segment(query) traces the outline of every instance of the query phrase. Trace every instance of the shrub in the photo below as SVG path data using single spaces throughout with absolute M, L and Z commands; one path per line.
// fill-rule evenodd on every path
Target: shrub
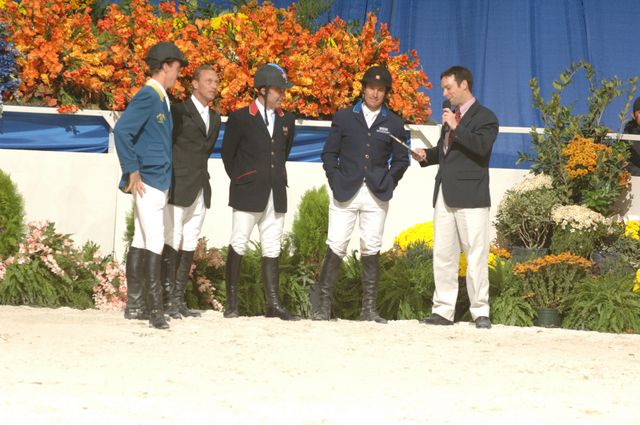
M 15 185 L 7 174 L 0 170 L 0 259 L 10 256 L 16 253 L 18 249 L 18 245 L 24 232 L 23 216 L 24 218 L 23 200 Z
M 525 298 L 515 290 L 506 290 L 491 301 L 491 318 L 494 323 L 512 326 L 533 326 L 533 319 L 536 313 L 535 310 Z
M 546 184 L 539 186 L 531 181 L 546 179 L 545 176 L 531 176 L 519 185 L 507 191 L 499 205 L 494 224 L 501 244 L 511 246 L 523 246 L 527 248 L 542 248 L 548 246 L 553 225 L 551 217 L 551 210 L 560 200 L 556 192 L 548 188 Z
M 320 265 L 323 259 L 327 249 L 326 243 L 328 224 L 328 214 L 329 198 L 325 185 L 318 189 L 314 188 L 306 191 L 301 200 L 292 225 L 292 231 L 290 237 L 295 253 L 299 256 L 302 263 L 309 264 L 316 266 L 314 272 L 314 278 L 319 273 Z
M 424 244 L 419 243 L 407 246 L 406 251 L 390 251 L 381 255 L 380 267 L 381 271 L 377 297 L 378 311 L 381 316 L 393 320 L 422 319 L 426 314 L 431 303 L 435 286 L 433 272 L 433 257 L 432 250 Z
M 640 293 L 632 291 L 635 274 L 615 269 L 609 273 L 587 279 L 570 294 L 567 299 L 570 308 L 563 322 L 563 326 L 568 328 L 621 333 L 621 332 L 640 333 Z
M 362 290 L 361 279 L 361 260 L 357 255 L 357 251 L 353 251 L 350 256 L 349 254 L 341 265 L 338 282 L 334 294 L 332 305 L 333 314 L 337 317 L 344 319 L 355 320 L 359 318 L 361 307 Z

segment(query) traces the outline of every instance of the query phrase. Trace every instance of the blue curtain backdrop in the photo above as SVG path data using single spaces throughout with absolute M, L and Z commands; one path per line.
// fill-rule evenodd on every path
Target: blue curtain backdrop
M 443 99 L 439 87 L 439 74 L 451 65 L 459 64 L 470 68 L 474 75 L 474 92 L 479 101 L 495 111 L 502 126 L 528 127 L 541 125 L 541 119 L 532 108 L 529 80 L 534 77 L 540 81 L 543 96 L 550 96 L 552 82 L 571 63 L 584 59 L 595 65 L 598 79 L 609 79 L 615 75 L 623 79 L 640 74 L 640 46 L 637 35 L 637 27 L 640 22 L 640 0 L 634 0 L 381 0 L 336 0 L 324 21 L 338 15 L 343 19 L 363 22 L 368 12 L 375 12 L 381 22 L 387 23 L 393 36 L 399 38 L 401 52 L 416 49 L 426 72 L 435 87 L 426 93 L 431 97 L 435 121 L 440 122 L 439 110 Z M 500 135 L 496 144 L 491 165 L 496 167 L 516 168 L 517 151 L 528 151 L 530 139 L 527 135 Z M 301 129 L 297 133 L 294 157 L 300 160 L 319 160 L 319 153 L 326 133 L 314 129 L 309 133 Z M 574 103 L 577 111 L 586 110 L 586 83 L 580 74 L 573 89 L 565 95 L 566 103 Z M 606 110 L 603 120 L 612 130 L 617 131 L 622 127 L 617 117 L 625 101 L 619 99 Z M 273 0 L 277 7 L 288 7 L 292 0 Z M 228 1 L 216 0 L 216 5 L 225 8 L 232 8 Z

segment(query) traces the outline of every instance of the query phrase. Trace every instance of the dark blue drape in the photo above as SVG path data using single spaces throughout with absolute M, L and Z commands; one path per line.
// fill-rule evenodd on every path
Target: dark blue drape
M 57 114 L 41 114 L 10 112 L 4 112 L 0 122 L 0 149 L 16 149 L 62 151 L 81 152 L 106 153 L 108 149 L 109 126 L 101 116 L 81 116 Z

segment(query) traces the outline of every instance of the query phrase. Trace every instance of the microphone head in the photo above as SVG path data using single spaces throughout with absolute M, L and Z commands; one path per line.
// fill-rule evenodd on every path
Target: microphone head
M 451 107 L 451 101 L 449 99 L 445 99 L 442 104 L 442 109 L 450 109 Z

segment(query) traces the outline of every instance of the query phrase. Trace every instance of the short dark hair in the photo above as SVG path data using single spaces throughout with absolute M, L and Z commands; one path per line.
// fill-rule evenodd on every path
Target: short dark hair
M 440 80 L 446 76 L 454 76 L 455 81 L 459 85 L 466 80 L 468 84 L 469 91 L 472 92 L 473 84 L 473 78 L 472 74 L 470 70 L 464 67 L 460 66 L 452 66 L 446 70 L 441 73 Z
M 192 77 L 192 81 L 198 80 L 200 76 L 200 74 L 204 71 L 216 71 L 212 65 L 208 64 L 205 64 L 198 66 L 195 70 Z

